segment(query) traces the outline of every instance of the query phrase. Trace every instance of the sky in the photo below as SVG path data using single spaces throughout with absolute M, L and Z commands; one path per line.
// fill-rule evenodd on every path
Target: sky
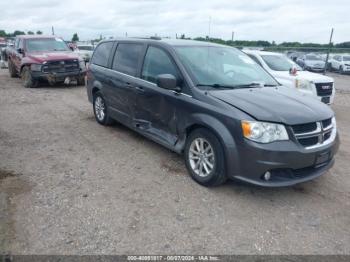
M 126 35 L 130 37 L 141 37 L 155 35 L 174 38 L 178 35 L 184 34 L 188 37 L 210 36 L 229 40 L 234 32 L 234 40 L 265 40 L 279 42 L 290 41 L 328 43 L 331 29 L 335 29 L 333 41 L 336 43 L 350 41 L 350 0 L 335 0 L 331 1 L 319 0 L 252 0 L 248 1 L 236 0 L 140 0 L 101 0 L 97 1 L 87 0 L 80 1 L 64 0 L 0 0 L 0 28 L 12 33 L 16 29 L 23 31 L 31 30 L 35 32 L 40 30 L 47 34 L 51 34 L 51 26 L 54 26 L 55 34 L 69 40 L 76 31 L 81 40 L 85 40 L 99 38 L 100 34 L 104 37 L 120 37 Z

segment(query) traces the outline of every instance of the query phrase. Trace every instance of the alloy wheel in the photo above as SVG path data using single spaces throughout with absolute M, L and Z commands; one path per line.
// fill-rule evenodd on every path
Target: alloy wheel
M 96 116 L 98 120 L 102 122 L 104 120 L 105 116 L 105 104 L 103 100 L 99 95 L 95 100 L 95 104 L 94 104 Z
M 190 146 L 188 157 L 189 157 L 189 161 L 191 168 L 195 174 L 201 177 L 206 177 L 210 175 L 214 168 L 215 162 L 215 156 L 214 151 L 212 146 L 206 139 L 202 138 L 197 138 L 192 141 L 192 142 Z

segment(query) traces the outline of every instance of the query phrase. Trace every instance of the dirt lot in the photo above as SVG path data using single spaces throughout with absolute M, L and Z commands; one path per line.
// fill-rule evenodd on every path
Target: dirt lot
M 42 87 L 34 89 L 22 88 L 20 79 L 10 79 L 6 70 L 0 70 L 0 251 L 15 254 L 144 254 L 233 254 L 350 254 L 350 80 L 350 76 L 341 76 L 334 74 L 338 91 L 334 107 L 336 112 L 342 144 L 332 171 L 316 180 L 290 188 L 271 189 L 255 187 L 233 182 L 217 188 L 204 188 L 193 182 L 187 174 L 181 157 L 119 125 L 107 128 L 96 124 L 84 87 Z

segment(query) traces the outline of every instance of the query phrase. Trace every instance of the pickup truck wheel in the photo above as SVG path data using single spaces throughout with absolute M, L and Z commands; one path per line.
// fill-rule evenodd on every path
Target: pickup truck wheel
M 77 85 L 80 86 L 85 86 L 85 76 L 80 76 L 82 77 L 78 77 L 77 81 Z
M 107 108 L 107 106 L 103 97 L 101 93 L 99 92 L 98 92 L 94 94 L 93 101 L 93 107 L 95 118 L 98 123 L 102 125 L 110 125 L 114 123 L 113 119 L 110 117 Z
M 14 78 L 18 76 L 16 70 L 15 66 L 11 60 L 8 60 L 8 66 L 10 77 Z
M 192 178 L 198 183 L 205 186 L 215 186 L 223 184 L 227 180 L 224 156 L 224 151 L 222 146 L 219 140 L 213 133 L 208 130 L 204 128 L 200 128 L 193 131 L 189 136 L 186 142 L 185 151 L 184 153 L 186 166 Z
M 26 88 L 34 88 L 38 86 L 38 81 L 34 79 L 33 80 L 32 73 L 29 67 L 24 67 L 22 70 L 21 77 L 23 82 L 23 86 Z

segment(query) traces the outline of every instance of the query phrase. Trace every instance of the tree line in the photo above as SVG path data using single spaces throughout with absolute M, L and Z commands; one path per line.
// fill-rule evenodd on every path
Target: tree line
M 278 44 L 274 41 L 270 42 L 271 41 L 261 40 L 254 41 L 244 40 L 226 40 L 219 38 L 212 38 L 206 37 L 196 37 L 192 40 L 203 41 L 209 41 L 215 43 L 239 47 L 253 47 L 276 48 L 282 48 L 286 47 L 291 48 L 328 48 L 329 44 L 310 43 L 290 42 L 283 42 Z M 0 30 L 0 37 L 14 37 L 18 35 L 26 35 L 24 34 L 32 35 L 36 34 L 40 36 L 43 32 L 39 30 L 35 33 L 32 31 L 23 32 L 25 31 L 16 30 L 12 33 L 8 33 L 4 30 Z M 331 42 L 331 48 L 350 48 L 350 41 L 346 42 L 340 43 L 335 44 Z M 74 33 L 72 40 L 74 42 L 79 41 L 78 33 Z M 183 39 L 190 39 L 183 34 L 178 38 Z
M 227 45 L 231 46 L 254 47 L 262 47 L 266 48 L 273 47 L 277 47 L 284 48 L 282 47 L 295 48 L 328 48 L 329 44 L 310 43 L 290 42 L 283 42 L 277 45 L 275 41 L 270 42 L 263 40 L 252 41 L 244 40 L 224 40 L 219 38 L 199 37 L 195 37 L 197 38 L 193 38 L 193 40 L 202 41 L 209 41 L 215 43 Z M 350 48 L 350 40 L 349 42 L 337 43 L 338 44 L 331 43 L 331 47 L 334 48 Z M 182 34 L 180 38 L 185 39 L 191 39 L 185 37 Z
M 39 35 L 43 34 L 43 32 L 39 30 L 35 32 L 31 31 L 23 32 L 25 31 L 15 30 L 14 32 L 10 33 L 6 33 L 6 31 L 0 29 L 0 37 L 14 37 L 18 35 L 26 35 L 24 34 L 32 35 L 36 34 Z

